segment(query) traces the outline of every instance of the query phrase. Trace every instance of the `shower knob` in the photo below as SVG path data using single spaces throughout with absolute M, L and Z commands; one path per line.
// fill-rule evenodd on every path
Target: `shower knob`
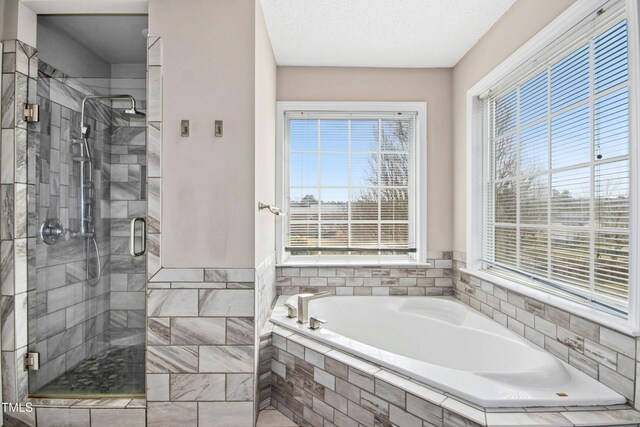
M 54 245 L 58 243 L 65 235 L 65 231 L 59 219 L 55 218 L 49 218 L 41 225 L 39 234 L 43 242 L 47 245 Z

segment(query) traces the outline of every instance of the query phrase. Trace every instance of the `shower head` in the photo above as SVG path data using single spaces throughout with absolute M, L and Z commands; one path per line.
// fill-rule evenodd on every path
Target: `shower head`
M 100 100 L 100 99 L 113 101 L 120 100 L 124 100 L 129 101 L 130 107 L 124 110 L 124 114 L 136 118 L 141 118 L 146 117 L 145 114 L 137 110 L 136 106 L 136 102 L 133 96 L 126 94 L 120 94 L 118 95 L 89 95 L 84 97 L 82 101 L 81 123 L 84 123 L 84 119 L 85 103 L 91 100 Z
M 132 108 L 124 110 L 124 113 L 132 118 L 137 118 L 141 119 L 146 117 L 146 115 L 138 110 L 134 107 L 132 107 Z

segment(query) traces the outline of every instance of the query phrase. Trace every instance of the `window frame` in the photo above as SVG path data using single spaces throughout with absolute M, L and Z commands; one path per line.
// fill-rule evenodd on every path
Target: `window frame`
M 638 168 L 640 164 L 640 151 L 637 146 L 640 139 L 640 103 L 637 98 L 640 85 L 640 56 L 638 52 L 640 41 L 638 25 L 639 18 L 639 6 L 635 0 L 619 0 L 625 6 L 628 29 L 629 54 L 628 58 L 629 72 L 630 146 L 629 159 L 630 163 L 629 280 L 628 318 L 624 318 L 571 300 L 528 284 L 526 280 L 518 280 L 493 273 L 483 268 L 482 255 L 483 221 L 477 219 L 483 215 L 483 186 L 487 179 L 485 166 L 488 159 L 485 145 L 488 140 L 488 129 L 482 122 L 484 117 L 482 96 L 536 56 L 543 52 L 546 48 L 600 9 L 607 2 L 603 0 L 585 0 L 574 4 L 468 90 L 466 95 L 467 119 L 467 166 L 466 267 L 464 271 L 481 279 L 491 281 L 502 286 L 623 332 L 636 336 L 640 336 L 640 291 L 638 282 L 640 269 L 639 243 L 640 179 Z
M 276 204 L 286 211 L 288 183 L 287 158 L 288 153 L 286 128 L 287 112 L 295 111 L 349 113 L 379 113 L 398 112 L 415 113 L 416 134 L 414 150 L 411 166 L 413 174 L 413 193 L 417 196 L 410 217 L 415 220 L 409 227 L 415 231 L 416 251 L 413 257 L 397 255 L 337 256 L 288 256 L 285 250 L 287 217 L 279 217 L 276 222 L 276 253 L 278 265 L 426 265 L 427 243 L 427 107 L 426 102 L 376 102 L 314 101 L 277 101 L 276 106 Z

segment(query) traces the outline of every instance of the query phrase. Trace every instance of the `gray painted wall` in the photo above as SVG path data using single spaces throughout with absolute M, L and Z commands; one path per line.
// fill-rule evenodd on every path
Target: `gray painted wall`
M 37 46 L 39 54 L 39 59 L 47 63 L 70 77 L 92 77 L 111 78 L 111 65 L 74 39 L 52 27 L 47 21 L 46 17 L 38 17 Z

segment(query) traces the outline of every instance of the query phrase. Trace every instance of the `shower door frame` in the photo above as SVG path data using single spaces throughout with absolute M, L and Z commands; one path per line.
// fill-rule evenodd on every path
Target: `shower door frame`
M 20 181 L 15 179 L 14 165 L 26 162 L 26 150 L 16 152 L 15 147 L 19 145 L 16 137 L 18 105 L 26 99 L 26 93 L 16 90 L 15 78 L 17 73 L 16 66 L 20 64 L 24 67 L 24 60 L 11 67 L 3 67 L 2 88 L 10 95 L 2 99 L 3 111 L 2 147 L 0 151 L 1 167 L 8 165 L 12 175 L 5 179 L 4 169 L 2 173 L 2 190 L 0 194 L 0 237 L 2 241 L 2 290 L 0 298 L 1 321 L 0 326 L 1 355 L 0 360 L 0 380 L 3 402 L 18 403 L 24 404 L 31 403 L 38 406 L 37 410 L 20 411 L 16 413 L 3 412 L 3 422 L 12 420 L 29 425 L 36 425 L 36 413 L 47 418 L 65 420 L 74 414 L 90 423 L 89 412 L 93 416 L 108 416 L 112 422 L 145 424 L 147 409 L 146 400 L 125 398 L 123 403 L 115 400 L 104 402 L 91 400 L 91 409 L 77 407 L 69 408 L 69 400 L 57 399 L 38 400 L 29 398 L 27 373 L 23 366 L 27 345 L 27 304 L 26 299 L 27 277 L 26 238 L 16 244 L 15 224 L 26 224 L 27 193 L 22 191 L 15 192 L 16 187 L 21 190 Z M 34 2 L 23 0 L 28 12 L 62 14 L 74 13 L 111 14 L 117 13 L 148 14 L 148 6 L 146 1 L 103 0 L 98 8 L 83 1 L 69 2 Z M 36 52 L 36 48 L 15 39 L 8 38 L 0 43 L 1 52 L 16 55 L 16 44 L 21 43 Z M 158 122 L 160 126 L 155 139 L 156 159 L 159 166 L 161 141 L 161 113 Z M 33 79 L 37 78 L 37 66 L 30 68 L 28 59 L 23 74 Z M 34 29 L 20 27 L 21 31 L 35 41 Z M 149 128 L 147 123 L 147 157 L 149 166 L 152 154 L 149 148 Z M 156 100 L 161 104 L 161 80 L 158 91 L 156 84 Z M 159 256 L 152 256 L 148 250 L 146 258 L 159 260 Z M 17 339 L 26 341 L 22 347 L 16 346 Z M 147 74 L 147 97 L 151 96 Z M 76 404 L 89 403 L 82 400 L 75 400 Z M 156 206 L 160 209 L 158 192 Z M 26 21 L 19 21 L 18 26 L 24 25 Z M 146 208 L 149 219 L 149 201 Z M 157 223 L 159 227 L 159 210 Z
M 42 191 L 28 201 L 29 210 L 36 212 L 37 218 L 29 217 L 29 229 L 39 229 L 45 217 L 40 214 L 46 208 L 48 218 L 54 217 L 67 231 L 64 239 L 45 246 L 40 235 L 35 238 L 35 244 L 28 247 L 28 306 L 32 308 L 28 322 L 28 352 L 42 352 L 39 370 L 29 370 L 29 396 L 36 398 L 69 398 L 92 399 L 99 398 L 144 397 L 144 365 L 136 369 L 130 350 L 144 359 L 144 353 L 132 347 L 145 345 L 141 337 L 146 315 L 144 302 L 122 305 L 121 301 L 145 295 L 146 263 L 144 258 L 136 258 L 120 249 L 124 238 L 131 242 L 135 236 L 125 237 L 122 233 L 129 230 L 130 221 L 146 214 L 146 159 L 146 122 L 131 122 L 122 113 L 122 105 L 92 103 L 93 108 L 85 108 L 85 98 L 96 96 L 93 79 L 67 77 L 47 64 L 39 62 L 39 83 L 35 102 L 41 106 L 40 117 L 44 126 L 31 126 L 27 142 L 41 156 L 58 148 L 61 166 L 55 169 L 51 160 L 48 169 L 35 169 L 33 185 L 47 188 L 55 182 L 53 175 L 58 175 L 59 190 Z M 94 357 L 116 349 L 125 351 L 124 363 L 119 361 L 121 381 L 94 382 L 85 378 L 93 378 L 81 365 Z M 86 181 L 82 174 L 88 166 L 83 161 L 88 150 L 91 146 L 93 175 L 91 214 L 96 220 L 85 230 L 84 215 Z M 50 306 L 49 292 L 69 292 L 74 295 L 65 302 Z M 112 180 L 109 172 L 115 164 L 129 170 L 129 178 Z M 67 277 L 51 286 L 48 282 L 50 274 L 60 267 Z M 109 280 L 113 275 L 124 276 L 125 288 L 112 286 Z M 97 269 L 96 261 L 102 264 L 102 280 L 92 283 L 95 279 L 89 271 Z M 146 98 L 138 91 L 146 89 L 146 80 L 131 78 L 142 84 L 136 88 L 138 100 Z M 124 203 L 125 216 L 120 208 L 112 218 L 110 205 Z M 85 124 L 94 128 L 85 140 L 79 127 Z M 55 140 L 54 129 L 58 135 L 58 145 L 49 147 L 44 138 Z M 59 326 L 47 328 L 48 316 L 53 316 Z M 109 369 L 110 357 L 101 362 L 93 361 Z M 90 252 L 92 238 L 88 233 L 94 233 L 95 252 Z M 137 162 L 133 164 L 126 154 L 133 154 Z M 62 383 L 56 381 L 65 375 L 67 379 Z M 72 144 L 82 138 L 85 144 Z M 37 284 L 33 275 L 31 271 L 37 271 Z M 109 95 L 97 95 L 108 100 Z M 46 296 L 46 306 L 40 297 Z M 59 342 L 69 339 L 69 345 Z M 82 391 L 74 391 L 77 385 Z
M 28 349 L 28 316 L 27 295 L 28 283 L 27 240 L 34 243 L 36 238 L 34 219 L 28 217 L 28 206 L 34 203 L 35 190 L 27 191 L 36 186 L 33 180 L 19 178 L 18 167 L 23 167 L 26 173 L 27 165 L 35 160 L 27 157 L 31 154 L 27 148 L 28 141 L 26 123 L 20 118 L 22 111 L 21 105 L 27 102 L 27 85 L 34 96 L 37 74 L 37 50 L 33 47 L 16 40 L 3 40 L 0 45 L 4 54 L 20 54 L 18 46 L 22 45 L 32 53 L 31 65 L 28 58 L 16 61 L 13 69 L 5 69 L 2 78 L 7 86 L 12 85 L 14 89 L 7 92 L 15 95 L 1 101 L 7 104 L 6 109 L 10 114 L 5 114 L 8 125 L 2 129 L 2 166 L 9 163 L 12 167 L 11 181 L 3 182 L 2 203 L 3 227 L 8 230 L 7 238 L 3 235 L 3 255 L 7 252 L 7 258 L 3 260 L 3 269 L 2 294 L 0 303 L 3 316 L 0 331 L 2 346 L 0 385 L 3 402 L 19 403 L 34 402 L 35 395 L 29 394 L 28 379 L 28 372 L 24 367 L 24 362 Z M 149 118 L 146 119 L 146 137 L 147 175 L 140 178 L 147 180 L 147 193 L 146 214 L 149 222 L 151 192 L 148 184 L 154 180 L 150 174 L 150 158 L 155 157 L 159 168 L 160 157 L 158 153 L 161 139 L 159 133 L 155 136 L 156 145 L 155 156 L 150 149 L 149 138 Z M 68 396 L 56 395 L 46 399 L 49 405 L 58 407 L 61 400 L 70 397 L 82 401 L 83 395 L 74 394 Z M 146 266 L 145 277 L 149 277 L 148 260 L 159 258 L 153 256 L 147 242 Z M 146 394 L 126 394 L 127 400 L 144 398 Z M 17 84 L 15 80 L 18 73 L 26 81 L 26 85 Z M 103 397 L 123 397 L 126 395 L 103 395 Z M 159 207 L 159 186 L 155 206 Z M 147 74 L 147 98 L 149 95 L 149 79 Z M 95 401 L 96 396 L 92 395 L 91 400 Z M 146 345 L 146 325 L 145 327 L 145 347 Z M 140 409 L 139 405 L 131 409 Z M 24 69 L 19 68 L 23 62 Z M 159 225 L 159 219 L 154 223 Z M 104 406 L 110 409 L 114 406 Z M 148 110 L 150 105 L 147 100 Z

